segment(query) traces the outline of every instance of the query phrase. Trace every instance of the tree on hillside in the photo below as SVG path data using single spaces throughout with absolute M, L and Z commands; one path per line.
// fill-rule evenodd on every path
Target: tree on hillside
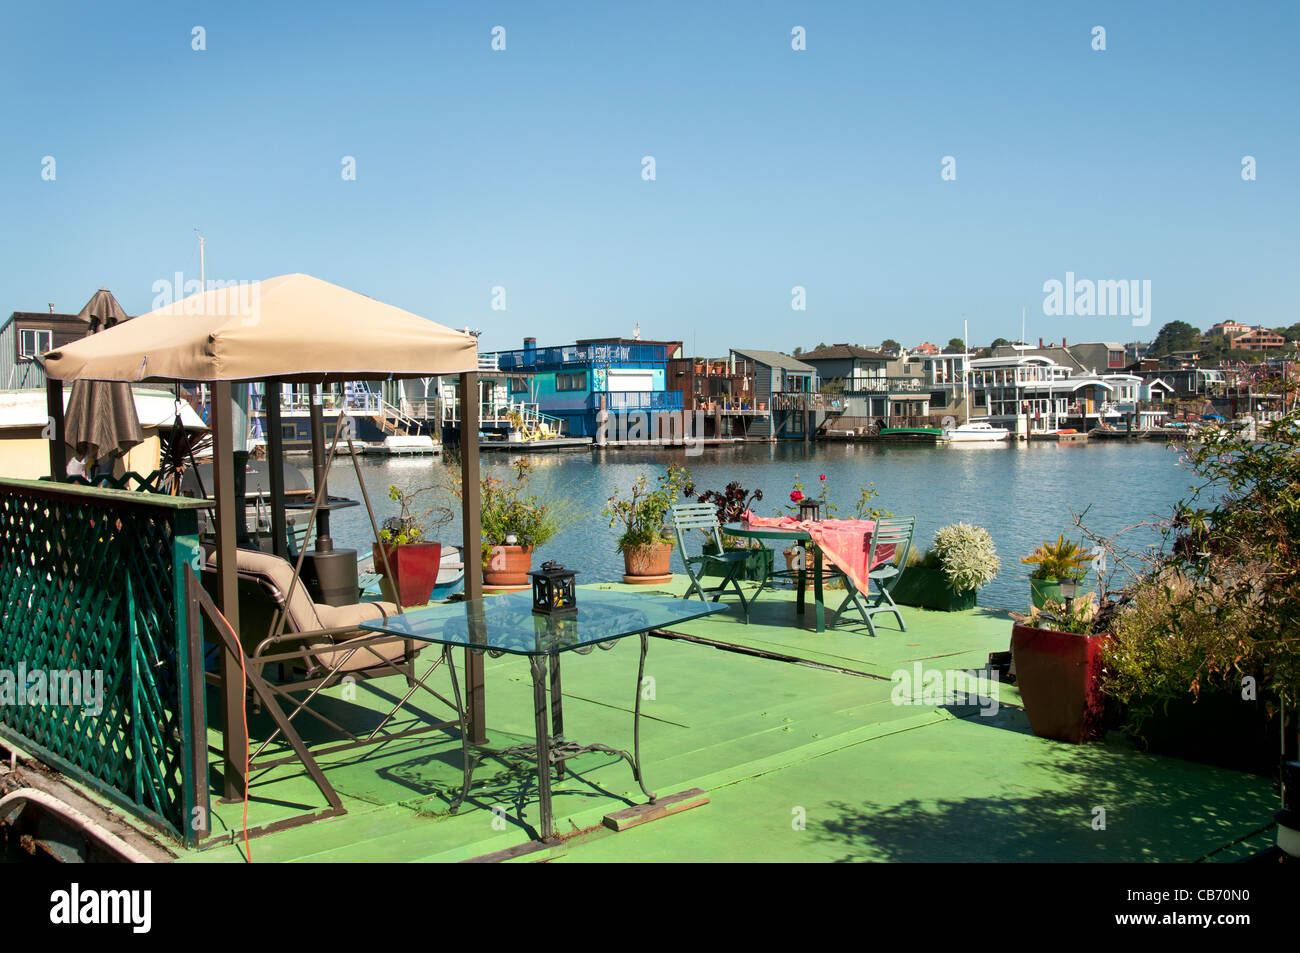
M 1183 321 L 1174 321 L 1166 324 L 1161 328 L 1152 344 L 1150 352 L 1153 356 L 1160 356 L 1179 351 L 1196 350 L 1201 344 L 1201 334 L 1200 330 Z
M 996 337 L 989 346 L 989 349 L 995 349 L 999 347 L 1008 346 L 1012 343 L 1009 340 L 1002 337 Z
M 1288 342 L 1300 341 L 1300 321 L 1281 332 Z
M 880 346 L 882 350 L 898 350 L 901 346 L 899 342 L 891 338 L 883 341 Z
M 963 340 L 955 337 L 950 339 L 947 345 L 943 350 L 946 353 L 961 353 L 965 351 L 965 344 Z
M 799 357 L 803 352 L 802 346 L 796 346 L 793 351 L 793 357 Z

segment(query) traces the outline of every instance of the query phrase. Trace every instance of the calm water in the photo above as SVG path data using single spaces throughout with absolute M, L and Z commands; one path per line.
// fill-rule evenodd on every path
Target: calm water
M 1096 531 L 1108 533 L 1138 521 L 1168 516 L 1171 504 L 1186 495 L 1191 476 L 1178 466 L 1178 455 L 1161 442 L 1064 445 L 1048 443 L 945 447 L 868 444 L 755 444 L 705 449 L 699 457 L 668 450 L 584 452 L 534 455 L 534 489 L 545 498 L 566 501 L 578 519 L 538 553 L 580 571 L 579 582 L 616 581 L 622 574 L 622 558 L 614 549 L 617 534 L 598 513 L 615 487 L 626 488 L 640 473 L 658 474 L 670 461 L 687 465 L 700 489 L 722 488 L 732 479 L 766 494 L 757 511 L 768 516 L 787 498 L 797 473 L 810 488 L 826 473 L 831 499 L 845 512 L 855 504 L 859 487 L 873 481 L 880 495 L 875 504 L 898 515 L 917 515 L 917 541 L 925 546 L 937 528 L 961 520 L 985 527 L 993 536 L 1003 567 L 999 577 L 980 594 L 982 605 L 1021 609 L 1027 600 L 1027 568 L 1018 560 L 1044 539 L 1073 534 L 1070 513 L 1091 506 L 1086 523 Z M 367 486 L 381 518 L 396 513 L 396 504 L 387 499 L 388 485 L 397 484 L 408 490 L 433 482 L 446 472 L 438 458 L 381 459 L 367 456 L 361 463 Z M 369 546 L 370 532 L 363 507 L 335 514 L 334 535 L 341 544 Z M 335 463 L 330 492 L 359 498 L 352 462 Z M 507 477 L 512 454 L 483 454 L 483 472 Z M 459 542 L 459 516 L 439 536 Z

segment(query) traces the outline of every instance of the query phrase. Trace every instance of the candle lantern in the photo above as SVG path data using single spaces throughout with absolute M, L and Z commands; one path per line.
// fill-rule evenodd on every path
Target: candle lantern
M 800 521 L 821 521 L 821 516 L 820 510 L 821 506 L 821 501 L 810 499 L 805 497 L 797 502 L 798 510 L 798 517 Z
M 1077 578 L 1064 577 L 1059 580 L 1060 589 L 1062 597 L 1066 600 L 1067 605 L 1078 596 L 1081 585 Z
M 567 570 L 560 564 L 549 560 L 540 569 L 527 573 L 532 579 L 532 610 L 536 613 L 549 615 L 576 611 L 576 598 L 575 571 Z

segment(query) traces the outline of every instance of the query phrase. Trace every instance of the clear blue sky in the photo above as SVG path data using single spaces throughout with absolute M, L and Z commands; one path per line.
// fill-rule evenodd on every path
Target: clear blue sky
M 616 334 L 685 340 L 689 353 L 723 353 L 729 345 L 789 350 L 819 342 L 948 341 L 969 317 L 972 342 L 1018 336 L 1023 305 L 1030 337 L 1148 341 L 1165 321 L 1183 319 L 1203 329 L 1226 317 L 1275 327 L 1300 321 L 1300 5 L 1293 3 L 537 3 L 10 3 L 0 26 L 0 310 L 76 310 L 103 284 L 134 314 L 150 308 L 155 280 L 198 276 L 197 226 L 207 238 L 209 279 L 254 279 L 301 270 L 452 325 L 482 327 L 485 348 L 514 347 L 529 333 L 545 344 Z M 1069 271 L 1082 278 L 1151 280 L 1152 326 L 1135 330 L 1127 317 L 1044 317 L 1042 284 Z M 792 286 L 807 288 L 807 311 L 790 309 Z M 807 51 L 791 50 L 792 26 L 807 28 Z M 1242 156 L 1257 158 L 1257 181 L 1241 180 Z M 940 180 L 943 156 L 955 156 L 957 181 Z M 1093 26 L 1106 27 L 1106 52 L 1091 50 Z M 341 178 L 343 155 L 356 157 L 356 181 Z M 655 156 L 657 181 L 642 181 L 644 155 Z M 206 28 L 206 51 L 191 50 L 193 26 Z M 506 311 L 491 309 L 493 286 L 506 287 Z M 490 49 L 495 25 L 506 27 L 506 51 Z M 55 157 L 56 180 L 42 180 L 42 157 Z

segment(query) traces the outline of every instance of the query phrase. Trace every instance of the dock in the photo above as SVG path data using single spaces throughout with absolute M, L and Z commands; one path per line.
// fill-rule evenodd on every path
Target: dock
M 533 841 L 538 812 L 534 775 L 485 764 L 459 813 L 448 813 L 460 780 L 460 743 L 449 734 L 397 741 L 319 759 L 348 813 L 251 839 L 253 861 L 744 861 L 1231 861 L 1265 848 L 1271 835 L 1259 833 L 1277 806 L 1269 779 L 1137 751 L 1115 731 L 1102 743 L 1074 747 L 1033 736 L 1013 685 L 999 685 L 997 713 L 982 716 L 977 706 L 899 704 L 892 674 L 919 666 L 979 670 L 993 651 L 1006 651 L 1012 622 L 1002 612 L 981 608 L 955 614 L 906 608 L 907 633 L 881 626 L 877 639 L 849 619 L 821 634 L 796 623 L 792 591 L 766 591 L 746 626 L 737 611 L 685 624 L 651 640 L 646 672 L 654 680 L 643 705 L 641 742 L 648 787 L 662 795 L 665 808 L 628 827 L 629 809 L 645 802 L 623 761 L 597 752 L 580 756 L 555 788 L 556 843 Z M 621 645 L 610 652 L 564 658 L 565 734 L 630 746 L 636 650 Z M 485 658 L 489 733 L 493 744 L 530 740 L 534 719 L 526 658 Z M 325 803 L 299 765 L 259 772 L 250 790 L 248 824 L 255 829 Z M 153 847 L 180 863 L 243 863 L 242 802 L 222 803 L 213 794 L 215 840 L 188 850 L 152 835 Z M 343 701 L 342 687 L 328 689 L 332 715 L 365 724 L 406 686 L 400 675 L 358 683 L 354 702 Z M 1104 837 L 1092 829 L 1090 807 L 1117 804 Z M 251 734 L 264 738 L 270 720 L 249 708 Z M 660 590 L 680 595 L 686 582 L 680 574 Z

